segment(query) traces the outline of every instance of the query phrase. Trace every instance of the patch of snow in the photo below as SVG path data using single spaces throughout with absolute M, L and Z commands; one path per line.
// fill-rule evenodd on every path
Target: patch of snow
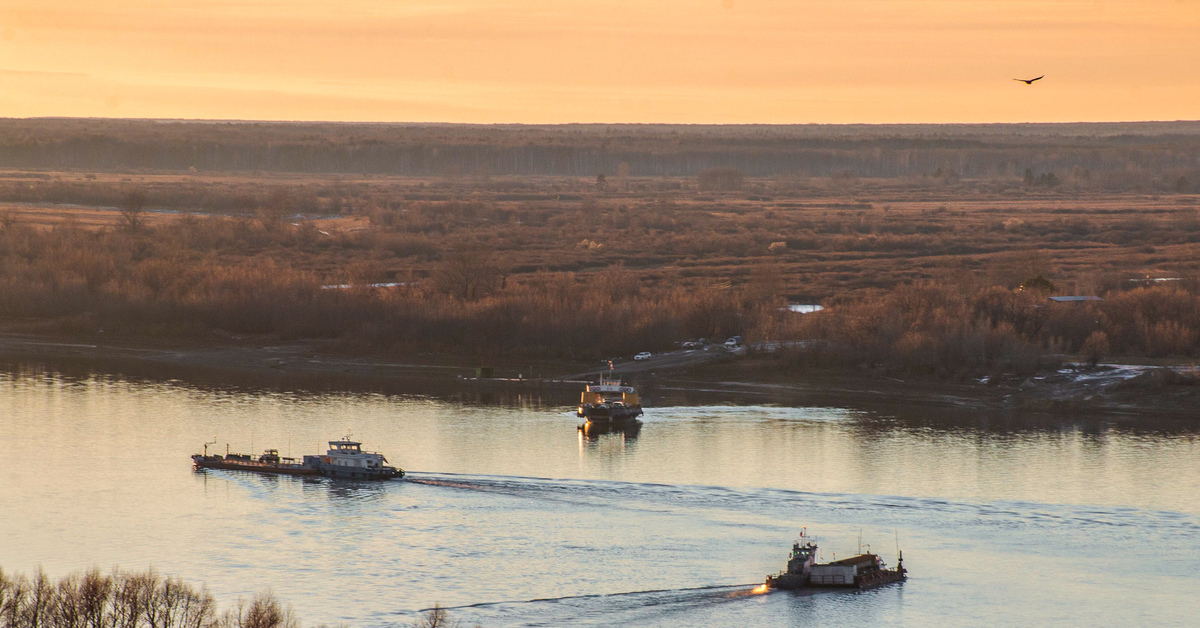
M 407 285 L 408 282 L 390 282 L 386 283 L 375 283 L 369 284 L 369 287 L 374 288 L 392 288 Z M 341 289 L 348 289 L 361 286 L 361 284 L 332 284 L 328 285 L 322 285 L 321 289 L 326 290 Z

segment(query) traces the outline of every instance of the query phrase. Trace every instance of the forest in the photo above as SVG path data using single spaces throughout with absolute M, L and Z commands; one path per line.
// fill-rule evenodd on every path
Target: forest
M 736 168 L 752 178 L 773 176 L 892 178 L 931 175 L 977 179 L 1020 177 L 1028 168 L 1035 174 L 1066 173 L 1095 175 L 1091 185 L 1111 190 L 1197 191 L 1200 167 L 1195 158 L 1200 146 L 1200 122 L 972 125 L 490 125 L 386 124 L 74 119 L 0 119 L 0 168 L 53 171 L 354 174 L 427 177 L 554 176 L 591 177 L 621 173 L 634 177 L 693 177 L 710 168 Z

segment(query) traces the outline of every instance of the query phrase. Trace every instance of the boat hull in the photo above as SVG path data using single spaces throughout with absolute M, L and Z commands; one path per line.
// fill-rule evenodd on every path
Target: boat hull
M 359 480 L 384 480 L 398 478 L 402 478 L 404 474 L 402 470 L 395 468 L 386 468 L 378 469 L 374 468 L 346 467 L 331 464 L 319 463 L 317 467 L 317 473 L 323 477 Z
M 641 416 L 643 412 L 640 406 L 633 406 L 602 404 L 582 404 L 577 411 L 577 416 L 585 418 L 590 422 L 601 424 L 616 424 L 632 422 L 637 422 L 637 417 Z
M 403 470 L 394 467 L 372 468 L 349 467 L 321 462 L 309 462 L 301 464 L 263 462 L 218 456 L 206 456 L 198 454 L 192 456 L 196 469 L 215 469 L 241 471 L 279 475 L 308 476 L 321 476 L 333 478 L 365 480 L 382 480 L 400 478 L 404 476 Z M 318 457 L 306 456 L 306 459 Z
M 769 588 L 787 590 L 793 590 L 807 587 L 805 576 L 794 574 L 785 574 L 787 573 L 774 576 L 768 576 L 766 579 L 766 584 Z
M 786 590 L 839 588 L 846 589 L 866 589 L 905 580 L 907 573 L 903 570 L 878 570 L 855 577 L 853 583 L 843 584 L 812 584 L 805 575 L 784 573 L 766 577 L 766 584 L 768 588 Z

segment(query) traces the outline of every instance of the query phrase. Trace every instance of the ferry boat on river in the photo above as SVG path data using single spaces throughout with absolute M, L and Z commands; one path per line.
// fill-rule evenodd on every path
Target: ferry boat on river
M 609 379 L 602 377 L 598 383 L 587 385 L 577 409 L 577 416 L 587 420 L 578 428 L 586 434 L 639 429 L 642 423 L 636 418 L 643 414 L 640 399 L 634 387 L 624 384 L 618 379 L 610 375 Z
M 879 556 L 871 553 L 861 553 L 852 557 L 827 563 L 817 563 L 818 544 L 802 530 L 799 539 L 795 542 L 785 571 L 766 577 L 767 588 L 791 590 L 805 588 L 822 588 L 827 587 L 863 589 L 905 580 L 906 573 L 901 552 L 895 569 L 889 569 Z
M 351 440 L 348 436 L 343 439 L 329 442 L 329 448 L 324 455 L 304 455 L 301 462 L 297 463 L 293 458 L 281 457 L 276 449 L 268 449 L 256 459 L 249 455 L 229 453 L 228 448 L 224 456 L 217 454 L 209 455 L 207 450 L 209 443 L 205 443 L 204 453 L 191 455 L 196 469 L 218 469 L 248 471 L 263 473 L 305 476 L 305 475 L 367 480 L 401 478 L 404 474 L 402 469 L 390 465 L 382 453 L 362 451 L 360 442 Z

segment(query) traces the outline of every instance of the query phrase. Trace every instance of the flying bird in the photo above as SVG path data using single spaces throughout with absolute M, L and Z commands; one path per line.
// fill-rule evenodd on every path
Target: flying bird
M 1042 79 L 1046 75 L 1043 75 L 1038 77 L 1030 79 L 1024 79 L 1016 78 L 1012 80 L 1023 82 L 1028 85 L 1031 85 L 1035 81 Z

